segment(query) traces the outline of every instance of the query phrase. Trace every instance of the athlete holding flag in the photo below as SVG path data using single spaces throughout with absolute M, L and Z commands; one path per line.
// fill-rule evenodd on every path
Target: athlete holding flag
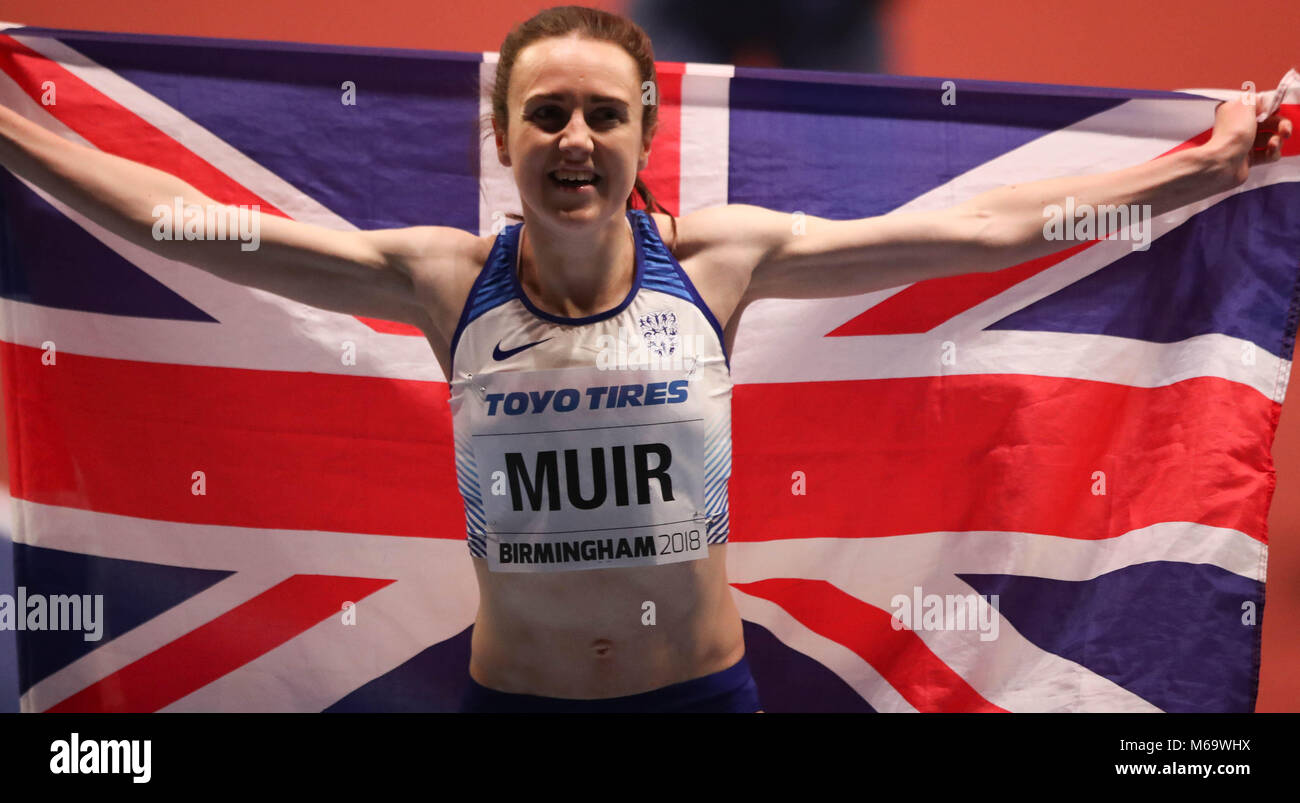
M 155 240 L 151 210 L 158 204 L 220 205 L 172 175 L 62 139 L 7 109 L 0 109 L 0 163 L 80 213 L 136 245 L 227 279 L 329 310 L 410 323 L 422 329 L 450 385 L 457 470 L 481 601 L 473 633 L 466 711 L 756 711 L 762 708 L 747 664 L 740 617 L 726 578 L 731 382 L 728 359 L 739 315 L 753 299 L 849 296 L 942 276 L 999 270 L 1068 247 L 1042 235 L 1043 208 L 1071 196 L 1079 204 L 1149 205 L 1154 216 L 1241 185 L 1252 166 L 1277 160 L 1292 123 L 1274 114 L 1257 124 L 1255 103 L 1220 103 L 1209 141 L 1124 170 L 998 188 L 948 209 L 839 221 L 806 216 L 799 234 L 787 214 L 750 205 L 717 206 L 676 218 L 664 213 L 637 175 L 648 165 L 658 107 L 642 103 L 644 87 L 657 85 L 651 42 L 636 24 L 604 11 L 572 6 L 547 10 L 516 27 L 502 44 L 492 101 L 494 137 L 500 163 L 513 169 L 524 220 L 491 237 L 437 225 L 346 233 L 263 215 L 258 249 L 244 251 L 234 239 Z M 657 360 L 609 367 L 608 350 L 632 346 Z M 632 193 L 641 194 L 646 210 L 632 208 Z

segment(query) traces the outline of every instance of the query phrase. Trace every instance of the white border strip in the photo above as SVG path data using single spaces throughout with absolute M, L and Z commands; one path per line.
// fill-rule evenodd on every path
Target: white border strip
M 699 209 L 728 204 L 729 168 L 730 84 L 735 71 L 733 66 L 687 63 L 682 79 L 680 162 L 680 215 L 684 216 Z

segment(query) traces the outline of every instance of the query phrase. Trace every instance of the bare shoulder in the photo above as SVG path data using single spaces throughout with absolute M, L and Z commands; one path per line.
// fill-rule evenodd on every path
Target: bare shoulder
M 677 218 L 677 242 L 673 252 L 680 259 L 719 248 L 742 248 L 751 250 L 773 247 L 792 227 L 792 215 L 757 206 L 744 204 L 730 204 L 703 208 Z M 666 242 L 670 237 L 671 223 L 668 215 L 656 213 L 654 217 Z
M 653 214 L 662 238 L 724 329 L 749 285 L 755 268 L 773 249 L 779 247 L 792 225 L 791 215 L 752 205 L 734 204 L 703 208 L 677 218 L 675 237 L 669 215 Z
M 429 314 L 429 323 L 449 337 L 472 285 L 495 241 L 495 235 L 480 236 L 459 228 L 443 226 L 417 226 L 397 229 L 379 230 L 368 232 L 395 269 L 406 275 L 411 283 L 419 303 Z
M 455 227 L 425 225 L 395 229 L 373 230 L 366 233 L 397 266 L 418 272 L 440 267 L 437 277 L 426 277 L 440 282 L 459 270 L 467 268 L 480 256 L 485 258 L 495 238 L 491 236 L 483 237 Z

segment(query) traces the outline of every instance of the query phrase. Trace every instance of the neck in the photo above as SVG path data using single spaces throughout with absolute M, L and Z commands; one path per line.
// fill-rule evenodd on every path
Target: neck
M 564 317 L 585 317 L 614 308 L 624 300 L 634 280 L 635 266 L 635 248 L 629 224 L 625 216 L 617 216 L 604 225 L 583 232 L 549 229 L 531 222 L 525 222 L 518 253 L 520 282 L 534 304 L 544 311 Z

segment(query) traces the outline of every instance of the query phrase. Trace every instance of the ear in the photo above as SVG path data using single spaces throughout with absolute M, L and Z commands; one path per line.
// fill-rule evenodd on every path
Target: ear
M 492 117 L 492 122 L 494 134 L 494 138 L 497 151 L 498 159 L 501 165 L 507 167 L 511 166 L 508 150 L 505 140 L 505 133 L 498 125 L 496 118 Z
M 638 173 L 646 169 L 651 151 L 651 144 L 654 134 L 654 130 L 652 130 L 649 135 L 643 138 L 641 153 L 638 160 Z

